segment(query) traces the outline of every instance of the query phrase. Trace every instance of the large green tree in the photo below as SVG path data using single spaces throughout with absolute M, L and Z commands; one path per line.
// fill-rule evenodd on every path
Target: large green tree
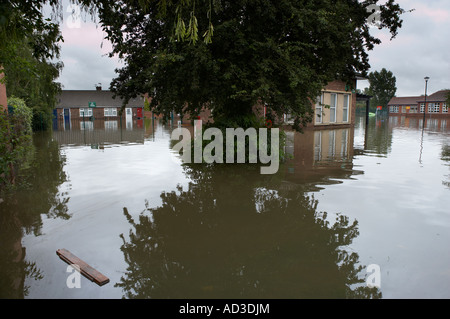
M 8 95 L 22 98 L 33 111 L 33 130 L 44 130 L 48 128 L 51 122 L 51 117 L 52 111 L 56 104 L 56 97 L 61 89 L 61 84 L 56 81 L 63 66 L 62 62 L 51 62 L 44 59 L 38 59 L 33 56 L 33 50 L 26 38 L 21 41 L 18 41 L 15 51 L 16 55 L 15 59 L 4 64 L 4 68 L 6 76 L 6 83 L 8 90 Z
M 389 102 L 395 95 L 397 89 L 396 86 L 396 78 L 391 71 L 389 71 L 384 68 L 380 71 L 375 71 L 370 73 L 368 77 L 369 83 L 368 94 L 372 96 L 371 103 L 371 107 L 382 106 L 385 110 Z
M 322 87 L 330 80 L 339 79 L 350 82 L 357 73 L 366 73 L 369 69 L 368 53 L 380 40 L 372 36 L 370 30 L 373 13 L 370 9 L 378 1 L 362 2 L 355 1 L 315 0 L 298 1 L 288 0 L 270 1 L 266 0 L 214 1 L 121 1 L 99 6 L 99 17 L 108 38 L 113 44 L 113 54 L 117 54 L 125 61 L 125 67 L 117 70 L 118 76 L 111 82 L 111 90 L 126 100 L 148 92 L 156 112 L 165 113 L 172 111 L 198 114 L 202 107 L 213 108 L 215 117 L 240 118 L 251 113 L 252 107 L 259 101 L 278 113 L 289 113 L 295 116 L 295 128 L 308 124 L 313 111 L 310 101 L 318 95 Z M 400 16 L 404 10 L 391 0 L 379 7 L 379 27 L 388 29 L 394 37 L 402 23 Z M 205 41 L 196 41 L 200 25 Z

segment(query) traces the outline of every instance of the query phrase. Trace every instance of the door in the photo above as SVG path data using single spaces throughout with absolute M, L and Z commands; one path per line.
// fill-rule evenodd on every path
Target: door
M 137 110 L 137 116 L 138 118 L 142 118 L 143 116 L 143 109 L 142 107 L 138 107 Z
M 133 127 L 133 121 L 132 108 L 126 108 L 125 111 L 126 128 L 127 130 L 131 130 Z
M 66 130 L 70 130 L 71 125 L 70 118 L 70 109 L 66 108 L 65 110 L 64 108 L 64 129 Z

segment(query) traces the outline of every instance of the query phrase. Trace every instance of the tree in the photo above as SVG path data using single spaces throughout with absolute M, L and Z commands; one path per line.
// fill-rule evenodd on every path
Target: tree
M 33 111 L 33 131 L 45 130 L 50 126 L 51 122 L 52 111 L 56 104 L 56 97 L 61 89 L 61 84 L 56 81 L 63 66 L 62 62 L 50 62 L 45 59 L 36 59 L 33 55 L 33 50 L 26 38 L 18 42 L 15 50 L 16 56 L 15 61 L 8 61 L 4 66 L 6 77 L 6 84 L 8 88 L 8 95 L 22 98 Z
M 274 1 L 254 0 L 226 1 L 215 0 L 211 8 L 210 1 L 190 1 L 191 6 L 166 5 L 168 9 L 175 8 L 177 15 L 161 14 L 161 1 L 126 1 L 122 0 L 108 6 L 99 6 L 99 18 L 114 48 L 110 55 L 117 54 L 125 61 L 125 67 L 117 70 L 118 76 L 112 81 L 110 89 L 126 101 L 141 94 L 148 93 L 152 100 L 152 106 L 156 112 L 168 114 L 172 111 L 197 115 L 203 107 L 213 109 L 215 118 L 237 119 L 250 115 L 255 104 L 263 103 L 278 114 L 289 113 L 295 118 L 295 127 L 299 128 L 310 121 L 313 111 L 311 103 L 326 83 L 337 78 L 351 83 L 357 71 L 364 74 L 370 68 L 367 52 L 381 41 L 371 35 L 368 17 L 373 13 L 366 9 L 369 2 L 321 0 L 300 2 L 289 0 Z M 402 23 L 400 15 L 405 11 L 391 0 L 380 8 L 380 28 L 387 28 L 394 38 Z M 213 25 L 213 41 L 184 41 L 177 31 L 187 35 L 198 32 L 198 25 L 204 26 Z M 179 21 L 190 21 L 185 26 Z
M 57 0 L 30 1 L 26 0 L 8 0 L 0 3 L 0 72 L 6 75 L 2 80 L 1 86 L 5 84 L 8 95 L 13 95 L 23 98 L 33 109 L 35 119 L 40 118 L 40 128 L 45 129 L 44 123 L 48 125 L 50 119 L 51 109 L 55 103 L 55 98 L 61 86 L 53 81 L 58 77 L 62 66 L 60 62 L 54 63 L 48 62 L 59 57 L 60 48 L 58 43 L 63 40 L 59 27 L 58 20 L 62 19 L 62 3 Z M 53 18 L 46 18 L 43 9 L 46 4 L 52 8 Z M 36 119 L 33 124 L 33 128 L 36 129 Z
M 395 95 L 397 89 L 396 86 L 396 79 L 392 72 L 387 70 L 384 67 L 380 72 L 376 71 L 370 73 L 368 77 L 370 85 L 368 92 L 369 95 L 374 96 L 371 100 L 371 107 L 382 106 L 385 110 L 389 102 Z

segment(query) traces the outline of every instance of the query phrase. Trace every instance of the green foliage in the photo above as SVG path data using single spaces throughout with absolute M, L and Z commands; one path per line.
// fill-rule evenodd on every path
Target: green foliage
M 313 111 L 311 103 L 329 81 L 339 79 L 351 83 L 356 72 L 365 73 L 370 69 L 367 52 L 382 41 L 370 35 L 370 25 L 367 19 L 371 14 L 366 8 L 367 4 L 354 1 L 311 0 L 299 2 L 290 0 L 270 1 L 157 1 L 143 0 L 138 2 L 121 0 L 99 9 L 99 17 L 108 38 L 113 44 L 113 53 L 124 59 L 125 64 L 111 84 L 110 89 L 127 103 L 129 99 L 145 93 L 150 94 L 152 106 L 157 113 L 168 115 L 172 111 L 194 115 L 206 106 L 213 106 L 215 117 L 219 116 L 239 118 L 252 112 L 252 106 L 261 101 L 278 115 L 289 112 L 295 119 L 295 128 L 298 129 L 310 122 Z M 382 6 L 382 27 L 387 28 L 394 37 L 402 23 L 400 16 L 404 11 L 391 0 Z M 209 25 L 211 30 L 203 34 L 214 36 L 199 42 L 195 32 Z
M 42 60 L 36 59 L 33 54 L 33 50 L 26 39 L 20 41 L 15 50 L 16 59 L 4 64 L 6 78 L 7 94 L 23 98 L 27 105 L 33 109 L 33 122 L 32 126 L 34 131 L 39 130 L 44 130 L 50 127 L 52 111 L 56 104 L 56 97 L 61 89 L 61 84 L 54 81 L 58 78 L 63 66 L 61 62 L 53 63 Z
M 52 21 L 52 19 L 45 18 L 43 9 L 45 5 L 51 6 L 54 18 L 62 15 L 62 3 L 58 0 L 42 0 L 38 1 L 16 0 L 10 0 L 0 2 L 0 65 L 8 63 L 21 63 L 20 59 L 16 54 L 16 50 L 18 45 L 23 39 L 27 39 L 28 44 L 32 49 L 34 57 L 40 60 L 47 59 L 52 59 L 59 56 L 59 49 L 58 42 L 62 39 L 57 21 Z
M 58 20 L 62 18 L 62 5 L 60 1 L 54 0 L 29 1 L 21 0 L 12 0 L 0 3 L 0 71 L 5 73 L 5 81 L 8 95 L 12 95 L 22 98 L 33 110 L 33 130 L 49 128 L 51 112 L 55 104 L 55 97 L 61 88 L 55 80 L 59 75 L 62 65 L 61 61 L 54 63 L 49 61 L 59 57 L 60 48 L 59 43 L 62 39 L 59 27 Z M 45 18 L 43 9 L 45 5 L 52 8 L 52 18 Z
M 5 110 L 0 111 L 0 192 L 3 192 L 4 188 L 14 185 L 16 173 L 19 165 L 25 167 L 28 162 L 30 151 L 32 150 L 31 137 L 31 131 L 32 111 L 26 105 L 22 99 L 12 97 L 8 99 L 8 104 L 13 107 L 13 112 L 8 114 Z
M 31 128 L 33 114 L 31 109 L 28 107 L 23 99 L 12 96 L 8 98 L 8 105 L 13 107 L 13 112 L 10 116 L 11 121 L 14 126 L 14 130 L 19 132 L 23 135 L 29 135 L 32 131 L 32 126 Z
M 370 85 L 368 91 L 367 89 L 367 94 L 373 96 L 371 100 L 370 105 L 371 109 L 374 109 L 378 106 L 383 106 L 383 109 L 387 109 L 387 106 L 389 102 L 395 95 L 397 89 L 396 86 L 396 79 L 392 72 L 387 70 L 384 67 L 380 72 L 376 71 L 370 73 L 368 77 Z

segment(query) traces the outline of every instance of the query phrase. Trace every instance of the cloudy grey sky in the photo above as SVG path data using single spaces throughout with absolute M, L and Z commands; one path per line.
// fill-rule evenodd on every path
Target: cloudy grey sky
M 403 15 L 403 26 L 400 30 L 398 36 L 391 41 L 389 32 L 372 28 L 373 34 L 381 39 L 382 43 L 370 52 L 371 71 L 378 71 L 384 68 L 393 72 L 397 80 L 397 96 L 424 95 L 424 77 L 429 75 L 428 93 L 430 94 L 439 90 L 450 88 L 450 0 L 396 0 L 404 10 L 416 9 Z M 61 59 L 65 65 L 59 80 L 65 89 L 95 89 L 96 83 L 101 83 L 104 88 L 108 88 L 111 81 L 115 76 L 114 70 L 121 65 L 119 59 L 106 57 L 111 48 L 110 44 L 103 39 L 105 35 L 100 26 L 96 26 L 89 18 L 83 19 L 78 26 L 71 18 L 69 5 L 64 2 L 64 20 L 62 24 L 62 33 L 65 41 L 61 46 Z M 358 81 L 358 88 L 368 87 L 368 81 Z

